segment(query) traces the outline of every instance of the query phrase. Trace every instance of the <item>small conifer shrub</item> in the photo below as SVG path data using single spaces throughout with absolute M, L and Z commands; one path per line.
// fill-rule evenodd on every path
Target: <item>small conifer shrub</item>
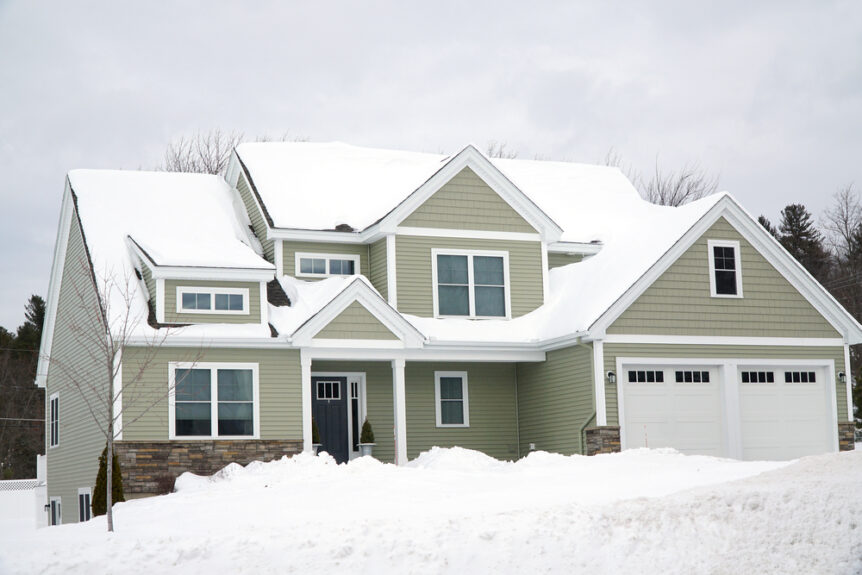
M 371 444 L 375 443 L 374 433 L 371 425 L 367 418 L 366 418 L 362 426 L 360 437 L 360 443 L 367 444 Z
M 93 516 L 105 515 L 107 511 L 107 499 L 106 495 L 107 481 L 107 444 L 99 459 L 99 468 L 92 496 L 92 512 Z M 112 483 L 112 503 L 122 502 L 125 501 L 123 489 L 122 476 L 118 458 L 115 452 L 113 456 Z

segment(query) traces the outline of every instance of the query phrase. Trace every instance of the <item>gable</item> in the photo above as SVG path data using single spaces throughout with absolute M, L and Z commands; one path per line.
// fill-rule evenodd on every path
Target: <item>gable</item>
M 348 306 L 314 336 L 315 339 L 360 339 L 383 340 L 395 340 L 400 339 L 358 301 L 354 301 Z
M 841 336 L 800 292 L 753 247 L 724 217 L 720 218 L 626 309 L 608 329 L 607 333 L 624 334 L 773 337 L 832 338 Z M 717 298 L 711 297 L 707 240 L 731 240 L 739 242 L 743 290 L 744 298 Z
M 537 233 L 536 229 L 532 226 L 496 192 L 469 167 L 465 167 L 445 184 L 401 222 L 401 226 L 413 227 L 532 233 Z

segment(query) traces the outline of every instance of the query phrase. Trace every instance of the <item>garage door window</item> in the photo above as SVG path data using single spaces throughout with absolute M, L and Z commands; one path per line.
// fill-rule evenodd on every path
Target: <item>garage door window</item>
M 663 371 L 657 370 L 630 370 L 628 373 L 628 383 L 664 383 L 664 375 Z
M 770 371 L 743 371 L 741 374 L 741 379 L 742 383 L 774 383 L 774 372 Z
M 785 371 L 785 383 L 816 383 L 816 374 L 812 371 Z
M 687 370 L 675 371 L 675 379 L 676 383 L 710 383 L 710 376 L 708 371 Z

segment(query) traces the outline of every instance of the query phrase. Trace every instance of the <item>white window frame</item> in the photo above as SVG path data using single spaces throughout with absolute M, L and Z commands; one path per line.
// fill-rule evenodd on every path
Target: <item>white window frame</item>
M 249 288 L 243 288 L 201 287 L 189 286 L 177 286 L 176 291 L 176 310 L 177 314 L 239 315 L 250 315 Z M 209 294 L 211 299 L 211 309 L 207 310 L 193 309 L 187 309 L 182 307 L 182 297 L 184 293 Z M 216 295 L 243 295 L 243 310 L 219 310 L 215 309 L 215 299 Z
M 78 515 L 79 523 L 81 520 L 81 514 L 82 510 L 81 505 L 81 496 L 86 495 L 88 499 L 87 500 L 90 505 L 84 509 L 84 513 L 85 517 L 82 521 L 89 521 L 92 517 L 92 492 L 91 488 L 88 487 L 84 488 L 78 488 Z
M 50 448 L 54 448 L 59 446 L 59 393 L 52 393 L 49 398 L 49 408 L 48 415 L 49 423 L 48 427 L 49 439 L 48 443 Z M 55 428 L 55 418 L 53 417 L 56 411 L 56 431 Z M 56 400 L 56 410 L 54 408 L 54 403 Z M 56 442 L 54 439 L 56 434 Z
M 360 255 L 322 253 L 302 252 L 295 252 L 295 277 L 323 278 L 328 277 L 350 277 L 349 275 L 341 274 L 329 274 L 330 264 L 330 260 L 350 260 L 354 262 L 354 275 L 361 275 L 361 269 L 360 267 L 361 261 Z M 300 266 L 302 258 L 321 259 L 326 259 L 326 273 L 322 274 L 310 273 L 300 273 L 301 266 Z
M 709 269 L 710 291 L 711 297 L 720 298 L 743 298 L 742 279 L 742 265 L 740 245 L 739 241 L 731 240 L 708 240 L 708 257 Z M 717 293 L 716 288 L 714 247 L 729 247 L 734 249 L 734 256 L 736 280 L 736 294 L 721 294 Z
M 259 363 L 238 363 L 204 362 L 195 363 L 183 362 L 169 362 L 168 366 L 169 374 L 168 406 L 169 424 L 169 439 L 177 439 L 187 441 L 222 439 L 239 440 L 260 439 L 260 404 L 259 381 Z M 206 436 L 200 436 L 176 435 L 176 415 L 175 411 L 176 403 L 175 387 L 176 383 L 176 371 L 186 369 L 211 369 L 211 429 L 216 433 Z M 218 388 L 217 373 L 219 369 L 251 370 L 253 378 L 253 435 L 218 435 Z
M 445 249 L 432 248 L 432 272 L 433 306 L 434 317 L 441 318 L 482 319 L 511 319 L 510 275 L 509 270 L 509 251 L 503 251 Z M 468 256 L 468 283 L 469 315 L 440 315 L 439 310 L 438 275 L 437 263 L 438 255 Z M 504 286 L 504 294 L 505 316 L 475 316 L 475 288 L 473 262 L 473 256 L 498 257 L 503 258 Z
M 435 371 L 435 396 L 436 426 L 439 428 L 467 428 L 470 426 L 469 421 L 469 404 L 468 381 L 468 375 L 466 371 Z M 440 380 L 445 377 L 460 377 L 462 382 L 463 424 L 446 424 L 442 423 L 442 410 L 440 386 Z
M 49 498 L 49 525 L 51 526 L 62 525 L 62 500 L 61 496 L 53 496 Z M 53 512 L 56 508 L 56 522 L 54 522 L 55 517 Z

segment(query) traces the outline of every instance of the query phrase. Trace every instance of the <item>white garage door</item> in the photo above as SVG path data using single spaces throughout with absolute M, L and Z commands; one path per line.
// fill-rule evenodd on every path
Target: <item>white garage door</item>
M 787 367 L 767 367 L 743 366 L 738 369 L 742 455 L 745 460 L 768 459 L 788 459 L 831 451 L 833 441 L 830 408 L 831 395 L 827 393 L 827 370 L 822 367 L 791 366 Z
M 684 453 L 720 456 L 725 454 L 724 444 L 722 398 L 717 368 L 706 366 L 688 366 L 624 365 L 621 386 L 623 390 L 624 444 L 626 448 L 647 447 L 673 447 Z

